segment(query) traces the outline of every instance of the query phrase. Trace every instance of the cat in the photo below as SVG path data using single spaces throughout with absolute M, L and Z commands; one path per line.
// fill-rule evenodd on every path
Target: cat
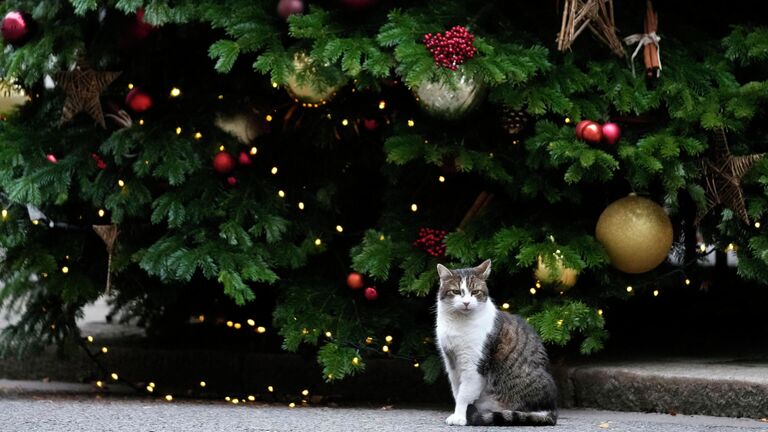
M 449 425 L 555 425 L 557 421 L 557 389 L 550 373 L 547 353 L 537 333 L 522 317 L 497 310 L 490 297 L 486 283 L 491 271 L 491 261 L 487 260 L 477 267 L 451 270 L 440 264 L 436 265 L 440 280 L 437 302 L 436 334 L 438 347 L 446 369 L 455 401 L 455 411 L 444 421 Z

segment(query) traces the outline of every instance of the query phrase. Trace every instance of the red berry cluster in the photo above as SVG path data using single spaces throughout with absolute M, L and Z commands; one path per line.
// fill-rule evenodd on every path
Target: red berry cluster
M 434 57 L 436 65 L 448 68 L 455 71 L 459 65 L 474 57 L 477 51 L 473 45 L 474 37 L 464 26 L 455 26 L 443 34 L 439 33 L 434 35 L 430 33 L 425 35 L 423 41 L 426 47 Z
M 96 165 L 98 169 L 103 170 L 107 167 L 106 163 L 103 160 L 98 154 L 94 153 L 91 154 L 92 159 L 96 162 Z
M 444 257 L 446 247 L 443 241 L 448 233 L 447 231 L 443 230 L 428 228 L 420 228 L 417 240 L 414 241 L 413 245 L 424 250 L 429 254 L 435 257 Z

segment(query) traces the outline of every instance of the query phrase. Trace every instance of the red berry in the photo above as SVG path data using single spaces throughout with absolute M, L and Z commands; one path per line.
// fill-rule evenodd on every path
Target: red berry
M 363 276 L 359 273 L 355 272 L 351 272 L 348 276 L 346 282 L 349 288 L 354 289 L 361 289 L 364 285 L 364 280 Z
M 364 294 L 366 299 L 370 301 L 375 301 L 378 297 L 378 293 L 375 287 L 368 287 L 367 289 L 366 287 Z

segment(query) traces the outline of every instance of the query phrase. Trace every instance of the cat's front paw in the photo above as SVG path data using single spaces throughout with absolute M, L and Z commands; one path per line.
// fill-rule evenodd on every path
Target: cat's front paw
M 464 415 L 456 414 L 454 413 L 445 420 L 446 425 L 450 425 L 465 426 L 467 423 L 466 416 Z

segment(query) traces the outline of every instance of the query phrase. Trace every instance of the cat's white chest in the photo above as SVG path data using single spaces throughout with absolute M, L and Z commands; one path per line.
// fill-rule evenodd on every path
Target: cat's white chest
M 439 346 L 447 356 L 457 363 L 453 366 L 459 369 L 474 368 L 479 364 L 483 354 L 483 349 L 489 333 L 492 331 L 495 320 L 495 307 L 489 305 L 485 310 L 475 316 L 458 318 L 449 316 L 438 309 L 436 332 Z

